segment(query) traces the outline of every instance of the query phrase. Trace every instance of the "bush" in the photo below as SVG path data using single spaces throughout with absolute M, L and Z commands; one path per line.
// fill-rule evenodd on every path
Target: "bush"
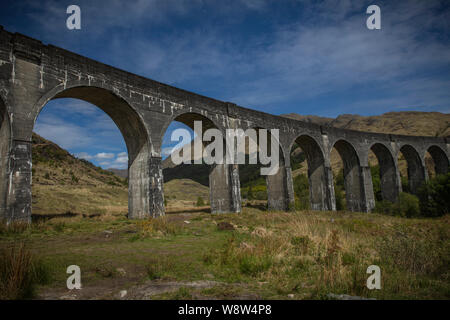
M 241 273 L 246 275 L 255 276 L 264 271 L 268 270 L 272 264 L 272 260 L 267 256 L 246 255 L 242 255 L 239 260 L 239 269 Z
M 412 217 L 416 217 L 420 215 L 419 203 L 419 199 L 414 195 L 407 193 L 403 192 L 399 194 L 399 198 L 397 203 L 396 204 L 396 210 L 401 216 Z
M 430 179 L 427 183 L 423 184 L 418 193 L 420 201 L 420 210 L 422 215 L 429 217 L 438 217 L 450 212 L 450 172 L 445 175 L 438 175 L 434 178 Z
M 10 248 L 4 249 L 0 252 L 0 300 L 6 299 L 10 299 L 14 300 L 32 298 L 35 293 L 35 288 L 37 284 L 46 284 L 50 282 L 50 275 L 49 268 L 39 260 L 34 259 L 31 253 L 26 247 L 24 243 L 21 243 Z
M 414 195 L 407 193 L 403 192 L 399 194 L 398 202 L 393 203 L 387 200 L 377 201 L 374 211 L 379 213 L 391 215 L 395 216 L 408 217 L 416 217 L 420 215 L 419 203 L 419 199 Z
M 336 184 L 335 185 L 335 194 L 336 206 L 336 210 L 345 210 L 346 208 L 344 192 L 342 187 Z
M 375 165 L 377 166 L 370 166 L 372 179 L 373 186 L 373 190 L 376 202 L 377 201 L 381 201 L 382 199 L 381 186 L 380 173 L 380 169 L 379 165 Z
M 310 208 L 309 201 L 309 184 L 307 176 L 303 174 L 300 174 L 293 179 L 293 183 L 295 198 L 295 209 L 300 210 L 307 210 Z
M 196 205 L 197 207 L 204 206 L 205 204 L 203 199 L 200 195 L 197 199 Z

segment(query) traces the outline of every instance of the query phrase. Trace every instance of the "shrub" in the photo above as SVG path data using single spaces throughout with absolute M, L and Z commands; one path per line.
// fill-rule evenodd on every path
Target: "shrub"
M 197 199 L 196 205 L 197 207 L 204 206 L 205 204 L 203 199 L 200 195 Z
M 372 179 L 373 186 L 373 190 L 375 198 L 375 200 L 380 201 L 382 200 L 381 186 L 380 173 L 380 169 L 379 165 L 375 165 L 377 166 L 370 166 Z
M 31 253 L 26 247 L 24 243 L 19 243 L 10 248 L 2 249 L 0 253 L 0 299 L 23 299 L 32 298 L 35 293 L 35 288 L 37 284 L 47 284 L 50 280 L 50 274 L 49 269 L 42 261 L 34 259 Z
M 336 206 L 336 210 L 344 210 L 346 209 L 344 192 L 343 193 L 343 188 L 339 185 L 335 184 L 335 194 Z
M 420 215 L 419 203 L 419 199 L 414 195 L 407 193 L 401 193 L 399 195 L 398 201 L 394 203 L 386 200 L 377 201 L 374 211 L 379 213 L 391 215 L 395 216 L 410 217 L 416 217 Z
M 296 252 L 305 255 L 303 254 L 307 254 L 309 248 L 312 244 L 312 242 L 308 236 L 296 236 L 291 238 L 291 243 L 294 247 Z
M 144 237 L 151 236 L 156 234 L 167 235 L 174 235 L 180 232 L 183 229 L 179 225 L 169 222 L 166 217 L 159 217 L 155 218 L 151 218 L 147 220 L 137 222 L 137 225 L 140 237 Z
M 78 183 L 79 179 L 75 176 L 73 172 L 71 172 L 71 178 L 72 182 L 77 183 Z
M 438 175 L 427 182 L 419 189 L 420 209 L 422 215 L 429 217 L 434 217 L 441 216 L 445 214 L 450 212 L 450 172 L 445 175 Z
M 397 203 L 396 204 L 395 209 L 398 214 L 402 216 L 411 217 L 415 217 L 420 215 L 419 203 L 419 199 L 414 195 L 407 193 L 403 192 L 399 194 L 399 198 Z
M 300 210 L 308 210 L 310 206 L 309 203 L 309 184 L 307 176 L 303 174 L 300 174 L 293 179 L 293 183 L 295 198 L 295 209 Z
M 406 271 L 414 275 L 420 274 L 425 275 L 440 272 L 448 269 L 444 266 L 448 264 L 448 253 L 445 252 L 449 249 L 438 239 L 430 238 L 422 239 L 418 239 L 402 232 L 397 232 L 395 234 L 383 239 L 379 244 L 379 252 L 381 260 L 394 268 Z
M 247 255 L 247 254 L 240 257 L 239 262 L 239 269 L 242 274 L 254 276 L 260 273 L 269 269 L 272 264 L 272 260 L 267 256 Z

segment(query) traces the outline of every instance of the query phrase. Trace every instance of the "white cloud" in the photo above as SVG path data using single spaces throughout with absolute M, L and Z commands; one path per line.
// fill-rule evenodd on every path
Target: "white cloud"
M 94 157 L 85 152 L 79 152 L 81 153 L 77 153 L 75 156 L 80 159 L 90 160 L 94 158 Z
M 129 163 L 128 162 L 128 157 L 127 155 L 125 156 L 121 156 L 116 158 L 114 162 L 114 163 L 119 164 Z
M 63 148 L 68 150 L 77 147 L 90 146 L 93 142 L 93 138 L 86 134 L 86 130 L 82 127 L 72 123 L 70 123 L 59 118 L 51 115 L 46 115 L 39 118 L 33 130 L 40 135 L 58 144 Z
M 95 156 L 95 158 L 100 159 L 111 159 L 115 157 L 114 153 L 110 153 L 100 152 L 102 153 L 97 153 Z

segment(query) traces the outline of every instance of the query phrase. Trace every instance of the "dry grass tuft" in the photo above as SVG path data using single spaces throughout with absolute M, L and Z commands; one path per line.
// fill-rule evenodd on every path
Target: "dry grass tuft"
M 50 278 L 48 269 L 41 261 L 34 259 L 31 253 L 24 243 L 22 242 L 9 248 L 5 248 L 0 251 L 0 300 L 11 299 L 11 300 L 33 298 L 35 291 L 35 286 L 38 284 L 48 283 Z

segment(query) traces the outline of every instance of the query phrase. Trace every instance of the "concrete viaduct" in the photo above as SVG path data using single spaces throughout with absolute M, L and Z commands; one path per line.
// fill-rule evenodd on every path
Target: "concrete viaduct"
M 449 166 L 450 145 L 447 138 L 390 135 L 354 131 L 316 125 L 256 111 L 189 92 L 115 68 L 17 33 L 11 33 L 0 27 L 0 218 L 7 221 L 31 219 L 32 148 L 31 141 L 34 124 L 41 110 L 49 100 L 61 98 L 77 98 L 96 105 L 108 114 L 120 129 L 128 149 L 129 161 L 129 217 L 137 219 L 165 215 L 161 150 L 162 138 L 169 124 L 175 120 L 192 127 L 194 120 L 202 120 L 204 129 L 215 127 L 222 131 L 228 128 L 256 128 L 279 129 L 279 138 L 282 160 L 277 175 L 267 176 L 268 208 L 276 210 L 287 210 L 294 201 L 294 195 L 290 162 L 290 150 L 294 143 L 298 144 L 305 153 L 308 166 L 311 208 L 315 210 L 336 210 L 330 155 L 334 146 L 343 160 L 345 185 L 348 210 L 369 212 L 375 205 L 368 155 L 371 149 L 379 160 L 383 199 L 395 201 L 401 189 L 400 178 L 397 161 L 400 151 L 407 160 L 410 189 L 414 192 L 422 182 L 428 179 L 424 158 L 427 151 L 432 155 L 437 173 L 446 173 Z M 238 165 L 224 165 L 212 166 L 210 172 L 210 194 L 211 212 L 216 213 L 241 212 L 241 202 Z

